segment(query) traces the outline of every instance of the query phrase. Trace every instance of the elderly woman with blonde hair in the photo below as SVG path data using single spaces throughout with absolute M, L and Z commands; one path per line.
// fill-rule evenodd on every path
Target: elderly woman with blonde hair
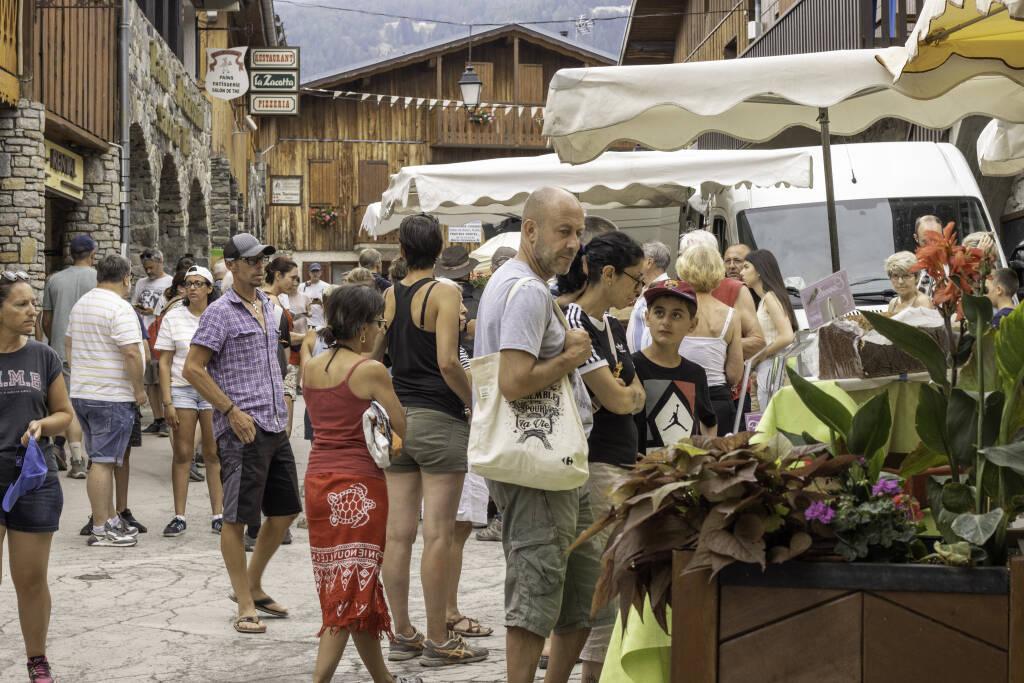
M 697 294 L 698 313 L 695 329 L 682 340 L 680 355 L 704 368 L 706 372 L 710 395 L 716 415 L 720 433 L 725 434 L 734 422 L 735 411 L 731 388 L 742 381 L 743 369 L 743 349 L 740 319 L 735 309 L 721 302 L 713 294 L 725 277 L 724 261 L 716 249 L 704 244 L 696 244 L 683 251 L 676 263 L 676 269 L 681 279 L 689 283 Z
M 888 313 L 894 315 L 910 308 L 933 308 L 930 298 L 918 290 L 918 275 L 912 271 L 918 260 L 915 254 L 908 251 L 900 251 L 887 258 L 885 262 L 885 269 L 893 288 L 897 295 L 889 302 Z

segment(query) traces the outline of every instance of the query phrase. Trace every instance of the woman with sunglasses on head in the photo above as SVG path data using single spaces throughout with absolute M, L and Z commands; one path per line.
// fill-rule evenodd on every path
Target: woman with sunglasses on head
M 182 370 L 202 314 L 210 303 L 217 298 L 213 284 L 213 275 L 203 266 L 192 266 L 183 274 L 185 296 L 181 303 L 167 311 L 160 326 L 155 348 L 161 352 L 159 366 L 161 394 L 167 421 L 171 428 L 173 457 L 171 470 L 174 516 L 162 532 L 165 537 L 175 537 L 184 533 L 187 527 L 185 513 L 197 426 L 201 427 L 203 455 L 207 470 L 206 479 L 210 497 L 212 517 L 211 528 L 214 533 L 220 533 L 222 527 L 223 493 L 213 425 L 212 406 L 182 377 Z
M 647 395 L 636 374 L 627 344 L 625 330 L 619 321 L 608 313 L 611 308 L 630 308 L 642 290 L 643 248 L 624 232 L 614 231 L 595 236 L 578 253 L 568 274 L 558 278 L 559 293 L 580 292 L 567 307 L 565 314 L 570 327 L 584 330 L 589 334 L 593 350 L 591 357 L 578 369 L 594 401 L 594 424 L 588 439 L 590 476 L 585 487 L 595 520 L 603 518 L 611 507 L 611 489 L 615 481 L 636 463 L 637 455 L 637 428 L 633 415 L 643 409 Z M 612 629 L 612 625 L 594 626 L 581 653 L 584 680 L 597 680 L 600 676 Z M 598 535 L 598 543 L 603 548 L 611 531 Z
M 36 296 L 25 273 L 0 272 L 0 375 L 7 379 L 0 386 L 0 461 L 0 500 L 18 479 L 29 440 L 60 435 L 70 424 L 72 411 L 60 359 L 51 348 L 32 339 L 38 315 Z M 6 536 L 11 573 L 17 597 L 19 618 L 26 651 L 29 680 L 36 683 L 50 683 L 53 679 L 46 655 L 46 641 L 51 608 L 47 573 L 53 533 L 57 530 L 63 502 L 55 457 L 46 454 L 48 472 L 40 487 L 22 492 L 8 509 L 0 505 L 0 557 Z
M 896 295 L 889 303 L 887 311 L 891 316 L 910 308 L 933 308 L 930 297 L 918 290 L 918 274 L 911 271 L 919 260 L 914 253 L 907 251 L 900 251 L 887 258 L 885 262 L 885 269 Z

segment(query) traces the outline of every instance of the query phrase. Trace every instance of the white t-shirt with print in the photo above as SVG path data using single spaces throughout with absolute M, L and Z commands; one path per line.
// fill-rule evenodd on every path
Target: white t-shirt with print
M 310 302 L 309 313 L 309 318 L 310 326 L 316 329 L 324 328 L 325 323 L 323 302 L 328 285 L 328 283 L 322 280 L 316 283 L 306 282 L 300 285 L 299 291 L 303 293 Z M 312 303 L 314 299 L 319 299 L 319 303 Z
M 157 309 L 159 303 L 165 292 L 173 283 L 172 275 L 163 274 L 156 278 L 143 278 L 137 281 L 130 303 L 149 309 Z M 155 314 L 143 316 L 144 325 L 148 329 L 155 320 Z
M 72 339 L 72 352 L 70 360 L 72 377 L 71 397 L 75 398 L 113 402 L 135 402 L 134 392 L 120 347 L 136 344 L 142 353 L 142 335 L 138 315 L 129 303 L 112 291 L 96 288 L 85 294 L 72 308 L 67 334 Z
M 185 387 L 190 386 L 183 376 L 183 369 L 192 339 L 198 327 L 200 317 L 195 315 L 185 305 L 179 305 L 171 308 L 166 314 L 161 322 L 155 346 L 158 351 L 174 352 L 171 370 L 171 387 Z

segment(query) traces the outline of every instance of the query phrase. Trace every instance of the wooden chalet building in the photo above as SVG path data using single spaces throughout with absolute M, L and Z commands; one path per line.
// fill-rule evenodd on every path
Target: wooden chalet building
M 358 65 L 339 73 L 307 80 L 297 116 L 278 118 L 275 128 L 260 136 L 259 148 L 266 149 L 268 187 L 267 240 L 306 265 L 315 261 L 323 264 L 325 280 L 337 280 L 356 263 L 358 251 L 371 245 L 385 253 L 386 260 L 397 253 L 396 232 L 375 241 L 358 231 L 366 206 L 380 199 L 391 175 L 404 166 L 547 153 L 546 141 L 542 136 L 542 109 L 551 77 L 560 68 L 614 64 L 614 57 L 567 41 L 563 37 L 530 27 L 510 24 L 472 36 L 472 64 L 483 82 L 483 103 L 522 105 L 523 109 L 495 110 L 493 120 L 473 122 L 466 110 L 450 103 L 462 99 L 457 83 L 469 59 L 469 36 L 434 44 L 409 53 Z M 333 208 L 338 215 L 336 224 L 327 228 L 310 217 L 314 208 Z M 377 97 L 333 96 L 332 91 L 389 96 L 379 103 Z M 448 107 L 429 106 L 430 99 L 450 102 Z M 275 193 L 275 181 L 290 189 Z

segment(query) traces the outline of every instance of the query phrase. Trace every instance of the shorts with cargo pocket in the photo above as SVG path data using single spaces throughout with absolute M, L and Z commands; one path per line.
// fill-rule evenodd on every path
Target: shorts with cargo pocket
M 594 521 L 587 492 L 583 488 L 564 491 L 546 491 L 488 480 L 488 487 L 491 495 L 502 514 L 502 540 L 506 563 L 505 596 L 506 626 L 520 628 L 546 638 L 551 632 L 562 633 L 612 623 L 614 616 L 613 606 L 607 605 L 594 619 L 590 617 L 592 599 L 601 568 L 600 557 L 603 550 L 592 538 L 567 556 L 566 550 Z

